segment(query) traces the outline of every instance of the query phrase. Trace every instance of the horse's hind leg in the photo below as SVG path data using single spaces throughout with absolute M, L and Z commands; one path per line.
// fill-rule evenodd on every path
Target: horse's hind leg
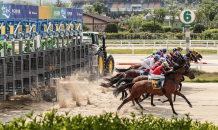
M 133 105 L 131 106 L 135 106 L 135 103 L 133 99 L 132 102 Z
M 148 92 L 145 97 L 143 94 L 143 98 L 144 97 L 140 102 L 141 102 L 149 97 L 150 94 Z
M 142 110 L 145 110 L 141 105 L 138 100 L 138 98 L 135 98 L 135 101 L 139 106 Z
M 177 91 L 173 94 L 180 96 L 184 98 L 189 105 L 191 108 L 192 106 L 191 104 L 186 97 L 181 93 L 178 91 Z
M 154 95 L 152 93 L 151 96 L 151 104 L 152 106 L 156 106 L 157 105 L 153 104 L 153 99 Z
M 135 96 L 134 95 L 130 95 L 130 97 L 129 97 L 123 101 L 121 105 L 119 106 L 117 110 L 120 110 L 122 106 L 128 102 L 133 100 L 134 98 L 135 100 Z

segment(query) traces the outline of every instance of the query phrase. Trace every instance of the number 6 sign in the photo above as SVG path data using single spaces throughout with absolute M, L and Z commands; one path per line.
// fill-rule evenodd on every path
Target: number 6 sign
M 189 9 L 187 9 L 183 10 L 179 15 L 179 18 L 182 23 L 185 24 L 190 24 L 194 22 L 196 18 L 196 13 L 195 15 L 193 11 Z

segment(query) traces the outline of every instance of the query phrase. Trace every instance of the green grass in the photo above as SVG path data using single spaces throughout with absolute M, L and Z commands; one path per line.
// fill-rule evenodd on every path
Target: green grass
M 110 54 L 132 54 L 132 49 L 107 49 L 107 52 Z M 152 54 L 153 50 L 159 50 L 157 49 L 134 49 L 134 54 Z M 217 50 L 205 49 L 197 49 L 198 53 L 201 54 L 217 54 Z M 187 53 L 186 52 L 185 48 L 182 53 L 183 54 Z M 172 52 L 172 49 L 169 49 L 168 52 Z
M 57 114 L 57 109 L 53 109 L 51 112 L 43 114 L 41 113 L 33 117 L 33 111 L 27 114 L 26 113 L 26 117 L 20 117 L 16 118 L 9 124 L 2 124 L 0 121 L 0 129 L 3 130 L 60 130 L 218 130 L 218 126 L 216 126 L 211 122 L 210 124 L 208 121 L 202 122 L 190 118 L 189 114 L 185 114 L 185 116 L 179 119 L 178 117 L 173 115 L 170 120 L 164 117 L 155 117 L 151 114 L 144 114 L 142 110 L 138 115 L 131 111 L 131 117 L 121 117 L 116 113 L 109 113 L 93 116 L 85 116 L 85 117 L 80 114 L 76 115 L 70 116 L 69 111 L 62 115 Z
M 218 72 L 211 73 L 207 72 L 194 69 L 191 71 L 193 71 L 195 75 L 195 79 L 193 80 L 192 80 L 187 77 L 185 77 L 185 81 L 183 82 L 194 82 L 205 83 L 214 82 L 218 82 Z

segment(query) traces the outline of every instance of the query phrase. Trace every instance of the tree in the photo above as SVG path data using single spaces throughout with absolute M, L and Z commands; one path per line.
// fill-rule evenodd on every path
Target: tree
M 21 4 L 21 5 L 37 5 L 29 1 L 27 2 L 27 1 L 23 1 L 23 0 L 13 0 L 11 3 L 11 4 Z M 10 3 L 10 2 L 9 3 Z
M 145 9 L 141 12 L 145 15 L 148 15 L 146 14 L 150 13 L 151 10 L 149 9 Z
M 203 12 L 202 16 L 203 14 L 206 19 L 206 23 L 209 30 L 211 26 L 210 25 L 210 24 L 214 19 L 217 15 L 218 13 L 218 3 L 212 0 L 202 0 L 202 4 L 200 4 L 200 6 L 199 10 L 202 14 Z
M 159 22 L 160 24 L 164 24 L 163 23 L 168 12 L 167 13 L 167 9 L 163 8 L 155 8 L 153 13 L 157 16 L 156 17 L 157 22 Z
M 84 12 L 87 13 L 96 13 L 97 15 L 97 13 L 94 9 L 92 5 L 89 4 L 91 3 L 86 3 L 86 5 L 84 7 Z
M 133 28 L 131 29 L 136 29 L 140 28 L 142 24 L 145 20 L 144 18 L 144 14 L 139 14 L 138 16 L 134 16 L 133 12 L 131 15 L 131 16 L 130 18 L 127 14 L 125 17 L 126 23 L 127 24 L 129 25 L 128 29 Z
M 96 1 L 93 5 L 95 12 L 99 13 L 97 14 L 102 14 L 103 12 L 104 3 L 97 2 Z
M 183 11 L 183 6 L 181 7 L 177 6 L 179 5 L 178 1 L 170 0 L 165 0 L 164 3 L 166 8 L 168 8 L 168 13 L 170 17 L 170 20 L 172 24 L 172 28 L 175 21 L 175 18 L 178 16 L 181 11 L 182 9 Z
M 105 32 L 110 33 L 118 33 L 117 25 L 114 23 L 108 23 L 105 28 Z
M 85 24 L 83 24 L 83 31 L 89 31 L 90 29 L 90 27 Z

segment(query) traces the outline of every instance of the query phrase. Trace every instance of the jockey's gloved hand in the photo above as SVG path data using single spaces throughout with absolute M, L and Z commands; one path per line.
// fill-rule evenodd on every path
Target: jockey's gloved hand
M 147 74 L 150 70 L 151 69 L 146 69 L 145 73 L 146 72 Z

